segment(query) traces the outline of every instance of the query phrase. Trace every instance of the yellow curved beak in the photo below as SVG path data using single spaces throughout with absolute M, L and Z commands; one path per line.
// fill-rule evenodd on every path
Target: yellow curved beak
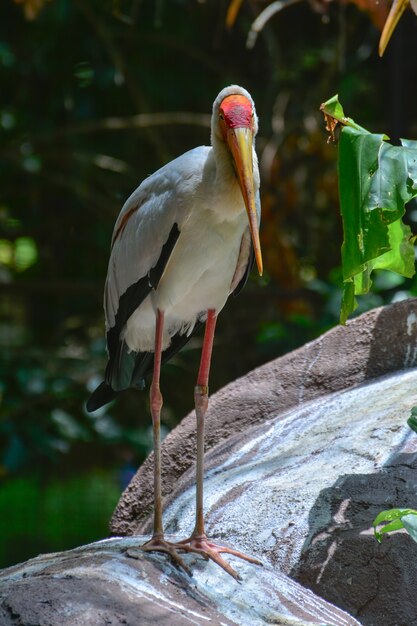
M 248 217 L 250 230 L 258 272 L 262 277 L 263 269 L 262 255 L 259 236 L 259 227 L 258 218 L 255 201 L 255 193 L 253 175 L 253 133 L 251 129 L 246 127 L 229 128 L 227 135 L 227 142 L 233 158 L 238 179 L 245 205 Z
M 379 56 L 382 57 L 393 33 L 396 27 L 398 22 L 409 3 L 409 0 L 394 0 L 389 14 L 386 21 L 380 38 L 379 45 Z

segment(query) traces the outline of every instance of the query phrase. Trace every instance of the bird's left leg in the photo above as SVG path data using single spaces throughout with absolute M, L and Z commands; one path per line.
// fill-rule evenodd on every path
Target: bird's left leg
M 237 580 L 241 580 L 238 574 L 227 561 L 220 556 L 221 553 L 227 553 L 255 564 L 262 564 L 258 560 L 226 546 L 218 545 L 208 539 L 205 530 L 203 506 L 204 455 L 204 424 L 205 416 L 208 406 L 208 382 L 215 327 L 217 318 L 214 309 L 209 309 L 207 318 L 199 371 L 194 395 L 197 424 L 196 501 L 196 524 L 191 537 L 176 544 L 179 549 L 200 554 L 207 559 L 211 559 Z
M 150 404 L 153 426 L 154 456 L 154 525 L 152 538 L 140 548 L 145 551 L 157 551 L 169 553 L 174 561 L 189 573 L 189 569 L 177 552 L 174 544 L 167 541 L 164 536 L 162 516 L 161 471 L 160 417 L 163 402 L 163 398 L 160 389 L 160 375 L 163 331 L 164 323 L 164 313 L 158 309 L 156 317 L 155 344 L 153 375 L 150 391 Z

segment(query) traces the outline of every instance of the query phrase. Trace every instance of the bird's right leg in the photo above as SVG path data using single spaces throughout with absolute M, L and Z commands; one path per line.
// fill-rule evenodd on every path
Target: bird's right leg
M 162 516 L 161 464 L 160 422 L 160 418 L 163 402 L 163 398 L 160 389 L 160 376 L 163 332 L 164 324 L 164 313 L 157 308 L 156 322 L 154 362 L 152 383 L 150 389 L 150 408 L 152 417 L 153 429 L 154 457 L 154 521 L 153 534 L 152 538 L 141 547 L 143 551 L 157 551 L 169 553 L 174 561 L 189 573 L 189 569 L 177 552 L 174 545 L 165 539 L 164 534 Z
M 197 455 L 196 472 L 197 476 L 196 485 L 196 521 L 194 530 L 190 537 L 177 543 L 178 549 L 199 554 L 208 560 L 212 560 L 238 581 L 241 580 L 239 575 L 221 555 L 223 553 L 230 554 L 254 564 L 261 564 L 259 560 L 227 546 L 217 544 L 207 537 L 205 529 L 203 507 L 204 454 L 204 428 L 205 416 L 208 406 L 208 382 L 215 328 L 217 318 L 215 309 L 209 309 L 208 311 L 199 371 L 195 391 L 195 409 L 197 420 Z

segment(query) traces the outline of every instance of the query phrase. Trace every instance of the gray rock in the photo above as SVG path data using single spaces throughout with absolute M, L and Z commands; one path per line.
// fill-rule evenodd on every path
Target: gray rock
M 380 510 L 392 507 L 417 508 L 416 437 L 405 424 L 411 407 L 417 403 L 417 373 L 415 369 L 417 353 L 417 303 L 416 299 L 367 313 L 343 327 L 338 327 L 303 348 L 258 369 L 222 390 L 212 398 L 207 421 L 207 447 L 205 493 L 208 532 L 211 536 L 267 561 L 274 570 L 286 573 L 328 600 L 359 618 L 364 626 L 410 626 L 417 623 L 417 603 L 415 599 L 417 545 L 404 533 L 398 533 L 377 545 L 371 530 L 372 521 Z M 182 537 L 188 535 L 193 527 L 194 507 L 193 431 L 195 418 L 190 414 L 163 444 L 163 460 L 165 467 L 165 521 L 168 531 Z M 151 458 L 140 470 L 122 498 L 113 518 L 112 529 L 120 533 L 149 532 L 151 525 L 149 505 Z
M 345 392 L 339 392 L 311 402 L 236 436 L 217 446 L 207 455 L 205 490 L 208 535 L 221 542 L 227 540 L 233 546 L 266 561 L 277 571 L 284 572 L 312 589 L 318 594 L 355 615 L 365 625 L 380 626 L 384 624 L 406 626 L 417 622 L 417 602 L 414 597 L 417 581 L 417 545 L 403 532 L 385 540 L 381 547 L 373 537 L 372 522 L 381 510 L 395 506 L 417 508 L 417 437 L 405 423 L 416 397 L 409 391 L 417 388 L 417 369 L 385 376 Z M 167 531 L 185 537 L 193 527 L 195 504 L 194 475 L 190 470 L 167 500 L 164 518 Z
M 67 552 L 42 556 L 0 572 L 0 626 L 155 626 L 204 626 L 262 626 L 267 623 L 282 626 L 360 626 L 359 622 L 322 600 L 284 575 L 275 572 L 268 566 L 262 568 L 239 562 L 242 579 L 241 585 L 212 563 L 190 555 L 184 556 L 193 571 L 193 578 L 175 568 L 164 555 L 142 553 L 134 548 L 147 537 L 106 540 Z M 137 557 L 132 559 L 125 553 L 130 551 Z
M 293 407 L 335 391 L 346 389 L 391 372 L 399 371 L 417 365 L 417 299 L 410 299 L 393 305 L 373 310 L 348 322 L 346 326 L 339 326 L 303 347 L 264 365 L 226 386 L 211 397 L 206 422 L 206 451 L 237 433 L 278 415 Z M 114 513 L 110 531 L 115 535 L 130 535 L 150 530 L 148 522 L 153 503 L 153 455 L 150 455 L 125 491 Z M 170 494 L 180 478 L 195 462 L 195 413 L 190 413 L 164 440 L 162 451 L 163 494 Z

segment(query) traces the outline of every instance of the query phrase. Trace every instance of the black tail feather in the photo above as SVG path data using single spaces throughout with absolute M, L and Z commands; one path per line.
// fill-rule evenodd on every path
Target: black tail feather
M 95 390 L 92 394 L 87 401 L 86 406 L 87 411 L 90 412 L 94 411 L 115 399 L 119 392 L 114 391 L 107 383 L 103 381 Z
M 145 383 L 144 378 L 148 375 L 152 373 L 153 368 L 154 354 L 150 352 L 141 353 L 129 352 L 124 342 L 120 342 L 118 349 L 114 357 L 108 363 L 105 376 L 106 380 L 99 385 L 87 401 L 86 406 L 88 412 L 94 411 L 116 398 L 119 393 L 126 389 L 131 388 L 142 390 L 145 388 Z M 175 354 L 189 341 L 190 336 L 177 334 L 173 337 L 170 345 L 162 354 L 162 364 L 166 363 Z M 197 322 L 193 330 L 192 334 L 200 328 L 203 324 L 202 322 Z M 111 380 L 112 384 L 119 386 L 118 391 L 114 390 L 107 380 Z

